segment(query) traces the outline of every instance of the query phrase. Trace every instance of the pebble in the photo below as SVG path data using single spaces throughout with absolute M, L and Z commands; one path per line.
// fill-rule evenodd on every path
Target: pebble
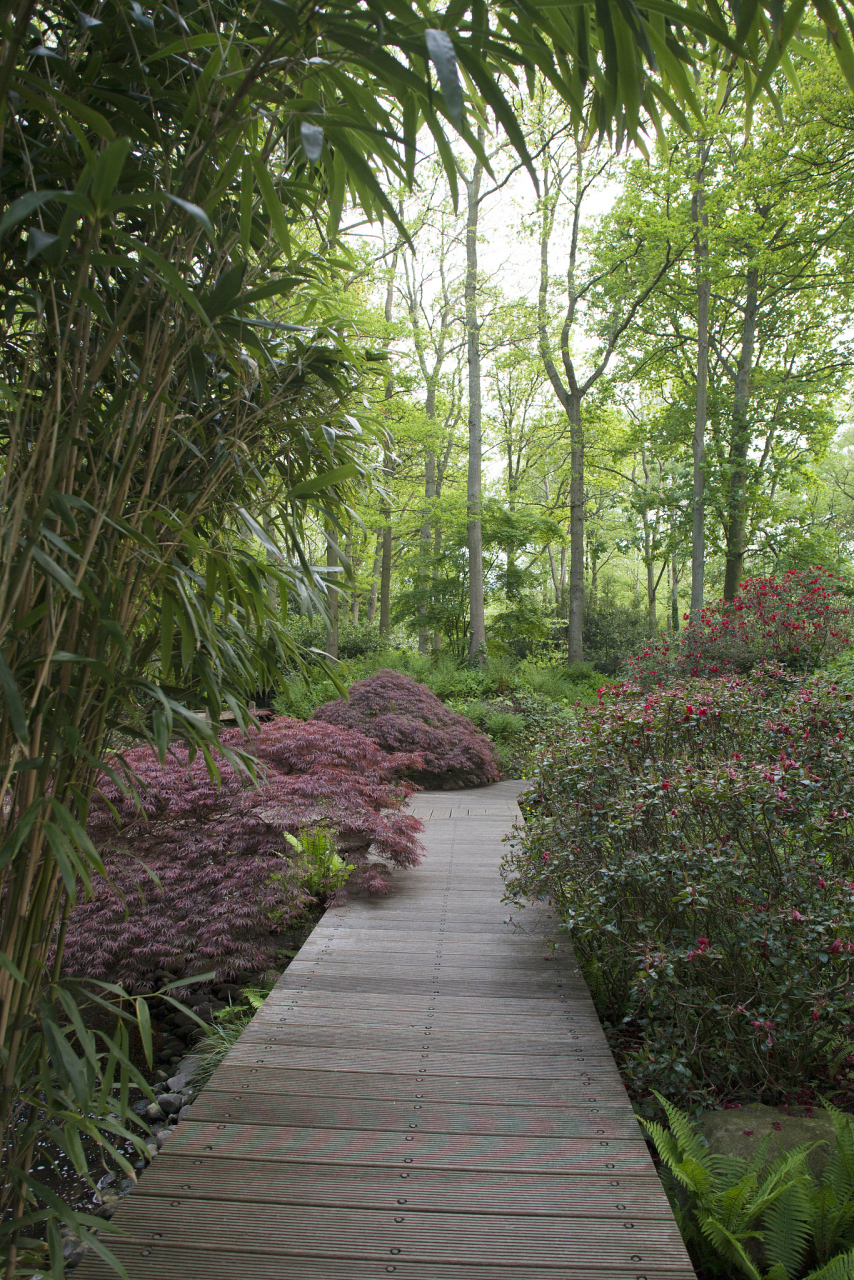
M 144 1114 L 146 1119 L 151 1122 L 155 1122 L 164 1118 L 164 1112 L 158 1103 L 151 1103 L 146 1108 Z
M 173 1133 L 173 1128 L 164 1128 L 157 1133 L 156 1140 L 157 1148 L 161 1149 L 166 1143 Z
M 175 1092 L 171 1092 L 157 1095 L 157 1104 L 164 1115 L 168 1116 L 180 1110 L 183 1102 L 182 1094 Z

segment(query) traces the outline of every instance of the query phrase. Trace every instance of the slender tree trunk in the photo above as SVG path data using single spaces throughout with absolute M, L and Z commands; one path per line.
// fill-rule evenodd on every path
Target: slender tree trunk
M 583 661 L 584 577 L 584 526 L 585 504 L 584 481 L 584 438 L 581 420 L 581 397 L 573 392 L 569 399 L 569 411 L 571 443 L 570 510 L 569 618 L 568 623 L 568 662 L 574 663 Z
M 468 657 L 470 666 L 482 668 L 486 658 L 485 616 L 481 511 L 482 479 L 482 429 L 480 328 L 477 312 L 478 265 L 477 240 L 480 189 L 483 169 L 480 161 L 475 161 L 471 181 L 466 181 L 467 195 L 465 307 L 469 402 L 468 425 L 469 444 L 467 489 L 470 635 Z M 478 131 L 480 143 L 484 138 L 484 130 L 481 126 Z
M 560 594 L 561 616 L 566 617 L 567 578 L 567 557 L 566 546 L 562 545 L 560 551 Z
M 676 554 L 674 553 L 672 560 L 671 573 L 671 612 L 672 630 L 674 634 L 678 633 L 680 626 L 678 591 L 679 580 Z
M 386 499 L 382 508 L 385 521 L 381 536 L 382 553 L 379 594 L 380 598 L 380 633 L 387 641 L 390 634 L 390 608 L 392 549 L 391 505 Z M 399 253 L 399 248 L 394 251 L 387 287 L 384 311 L 385 323 L 390 326 L 393 316 L 394 287 Z M 384 463 L 383 468 L 386 481 L 390 480 L 393 470 L 393 463 L 390 451 L 387 444 L 384 448 Z M 390 401 L 394 393 L 394 381 L 389 377 L 385 392 L 385 401 Z
M 750 266 L 747 271 L 745 304 L 740 357 L 735 379 L 733 402 L 733 423 L 729 458 L 725 531 L 725 559 L 724 600 L 731 601 L 735 596 L 742 580 L 747 516 L 747 489 L 749 476 L 748 455 L 751 438 L 749 418 L 751 383 L 758 305 L 758 267 Z
M 423 566 L 420 571 L 423 587 L 426 593 L 429 580 L 429 571 L 426 563 L 431 553 L 431 517 L 436 494 L 436 456 L 434 450 L 427 448 L 425 460 L 425 512 L 420 532 L 420 547 Z M 425 625 L 419 628 L 418 645 L 420 654 L 428 654 L 430 647 L 429 628 Z M 427 416 L 431 419 L 435 414 L 435 398 L 428 393 Z M 418 614 L 426 619 L 427 606 L 426 601 L 419 606 Z
M 591 606 L 595 608 L 598 588 L 598 564 L 599 558 L 594 544 L 590 546 L 590 600 Z
M 390 604 L 392 557 L 392 529 L 390 523 L 382 529 L 382 551 L 380 585 L 380 632 L 387 641 L 390 635 Z
M 709 327 L 709 309 L 711 282 L 707 271 L 709 251 L 708 236 L 708 217 L 705 211 L 705 194 L 704 190 L 706 148 L 697 171 L 695 190 L 692 202 L 692 218 L 694 222 L 695 264 L 697 283 L 697 297 L 698 343 L 695 424 L 692 445 L 693 462 L 691 592 L 690 612 L 693 619 L 699 618 L 704 602 L 705 539 L 705 439 L 708 399 Z
M 438 563 L 442 547 L 442 530 L 441 525 L 437 522 L 434 529 L 434 545 L 433 549 L 435 558 Z M 437 628 L 433 631 L 432 644 L 433 655 L 437 655 L 441 651 L 442 643 L 442 632 Z M 438 576 L 438 570 L 434 570 L 434 577 Z
M 555 594 L 555 602 L 556 614 L 560 609 L 560 587 L 553 547 L 550 542 L 547 546 L 547 552 L 551 576 Z
M 382 561 L 382 531 L 377 533 L 376 548 L 371 578 L 371 588 L 369 596 L 367 611 L 367 621 L 369 625 L 373 623 L 375 618 L 378 598 L 378 590 Z
M 339 641 L 339 598 L 337 590 L 337 583 L 340 575 L 333 575 L 330 579 L 336 586 L 328 592 L 328 609 L 329 617 L 326 638 L 326 653 L 334 659 L 338 659 Z M 326 561 L 328 569 L 338 567 L 339 560 L 330 534 L 327 532 L 327 550 Z

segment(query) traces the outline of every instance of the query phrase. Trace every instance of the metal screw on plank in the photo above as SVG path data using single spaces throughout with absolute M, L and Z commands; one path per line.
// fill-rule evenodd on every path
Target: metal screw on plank
M 626 1205 L 624 1204 L 619 1204 L 615 1207 L 619 1210 L 624 1210 L 626 1209 Z
M 632 1222 L 624 1222 L 624 1228 L 629 1229 L 633 1229 L 635 1224 Z
M 401 1249 L 399 1248 L 393 1248 L 388 1251 L 392 1254 L 399 1254 L 401 1253 Z
M 400 1216 L 396 1216 L 394 1220 L 396 1223 L 403 1223 L 404 1221 L 404 1217 Z
M 191 1189 L 191 1184 L 182 1184 L 181 1189 Z M 193 1162 L 196 1163 L 201 1163 L 199 1162 Z
M 400 1174 L 401 1179 L 402 1178 L 408 1178 L 409 1174 L 404 1172 Z
M 641 1261 L 642 1259 L 643 1258 L 639 1255 L 633 1255 L 631 1258 L 632 1261 Z
M 411 1163 L 413 1162 L 413 1158 L 404 1158 L 404 1163 Z
M 178 1200 L 174 1200 L 170 1202 L 170 1206 L 173 1207 L 179 1207 L 182 1201 Z

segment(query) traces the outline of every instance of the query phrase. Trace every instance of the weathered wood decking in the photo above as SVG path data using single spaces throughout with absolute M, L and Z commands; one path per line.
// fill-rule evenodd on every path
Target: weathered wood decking
M 694 1276 L 584 985 L 562 943 L 556 959 L 542 939 L 550 924 L 545 912 L 531 909 L 524 932 L 507 927 L 498 872 L 503 836 L 517 814 L 518 784 L 506 783 L 480 791 L 419 795 L 411 807 L 426 820 L 424 866 L 396 876 L 396 893 L 384 901 L 359 900 L 327 912 L 264 1006 L 114 1220 L 128 1234 L 117 1249 L 133 1280 L 375 1280 L 396 1272 L 397 1280 L 536 1280 L 541 1277 L 692 1280 Z M 76 1280 L 105 1280 L 110 1273 L 96 1259 L 82 1264 Z

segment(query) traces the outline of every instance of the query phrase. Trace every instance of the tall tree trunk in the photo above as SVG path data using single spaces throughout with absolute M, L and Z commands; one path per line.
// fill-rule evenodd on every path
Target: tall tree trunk
M 731 601 L 735 596 L 742 580 L 747 516 L 748 454 L 751 438 L 749 418 L 751 390 L 751 375 L 753 363 L 758 305 L 758 266 L 751 266 L 747 269 L 745 306 L 742 327 L 741 351 L 734 384 L 732 433 L 728 461 L 728 476 L 725 529 L 725 559 L 724 600 Z
M 584 437 L 581 419 L 581 396 L 572 391 L 569 398 L 570 443 L 571 463 L 570 490 L 570 556 L 569 579 L 568 658 L 569 663 L 583 662 L 584 576 L 584 524 L 585 504 L 584 481 Z
M 565 618 L 566 614 L 567 578 L 567 560 L 566 547 L 564 543 L 560 550 L 560 596 L 561 616 Z
M 387 641 L 390 634 L 390 606 L 392 551 L 391 506 L 389 500 L 384 500 L 382 510 L 385 521 L 381 537 L 382 555 L 379 593 L 380 599 L 380 633 Z M 384 313 L 386 324 L 390 326 L 393 316 L 394 287 L 399 253 L 399 247 L 394 250 L 387 286 Z M 386 481 L 390 480 L 393 470 L 393 462 L 388 443 L 384 447 L 383 469 Z M 390 401 L 394 393 L 394 380 L 390 377 L 386 383 L 385 400 Z
M 337 583 L 340 575 L 330 575 L 330 581 L 336 585 L 328 591 L 328 612 L 329 616 L 326 637 L 326 653 L 334 659 L 338 659 L 339 641 L 339 598 L 337 590 Z M 339 561 L 331 534 L 327 532 L 326 539 L 327 550 L 326 561 L 328 569 L 338 567 Z
M 560 605 L 560 584 L 557 572 L 556 563 L 552 543 L 547 543 L 547 552 L 551 576 L 555 594 L 555 603 L 556 613 L 559 613 Z
M 469 442 L 467 491 L 470 635 L 468 657 L 470 666 L 483 668 L 486 658 L 485 616 L 481 511 L 482 479 L 482 431 L 480 330 L 477 311 L 478 266 L 477 239 L 480 189 L 483 170 L 480 161 L 475 161 L 471 180 L 466 180 L 467 198 L 465 303 L 465 317 L 469 399 L 468 428 Z M 482 145 L 485 134 L 481 126 L 477 135 Z
M 442 530 L 441 526 L 437 521 L 434 531 L 434 544 L 433 548 L 435 558 L 438 563 L 442 547 Z M 433 655 L 437 655 L 441 650 L 442 644 L 442 632 L 437 628 L 433 631 L 432 642 Z M 438 568 L 434 572 L 434 577 L 438 577 Z
M 705 211 L 705 164 L 709 147 L 705 143 L 696 177 L 695 189 L 692 201 L 692 218 L 695 225 L 694 232 L 698 335 L 695 424 L 692 445 L 693 462 L 691 592 L 690 614 L 692 618 L 699 618 L 704 602 L 705 537 L 705 439 L 708 398 L 709 328 L 709 309 L 711 282 L 707 271 L 709 251 L 708 236 L 708 217 Z
M 367 621 L 369 625 L 373 623 L 375 618 L 378 598 L 378 592 L 382 561 L 382 531 L 378 531 L 377 535 L 376 546 L 371 578 L 371 588 L 369 596 L 367 611 Z
M 674 634 L 678 633 L 680 626 L 678 591 L 679 580 L 676 554 L 674 553 L 672 558 L 671 575 L 671 614 L 672 630 Z
M 392 554 L 392 526 L 388 524 L 382 529 L 382 551 L 380 585 L 380 633 L 388 641 L 390 634 L 390 605 Z
M 432 448 L 427 448 L 425 459 L 425 512 L 420 532 L 420 547 L 423 564 L 420 573 L 423 588 L 426 592 L 429 580 L 429 571 L 426 563 L 431 553 L 431 526 L 432 512 L 436 494 L 436 456 Z M 426 624 L 419 629 L 418 640 L 419 653 L 426 654 L 430 651 L 430 635 Z M 427 400 L 427 416 L 432 419 L 435 415 L 435 396 L 431 387 Z M 419 605 L 419 615 L 426 618 L 427 608 L 426 602 Z

